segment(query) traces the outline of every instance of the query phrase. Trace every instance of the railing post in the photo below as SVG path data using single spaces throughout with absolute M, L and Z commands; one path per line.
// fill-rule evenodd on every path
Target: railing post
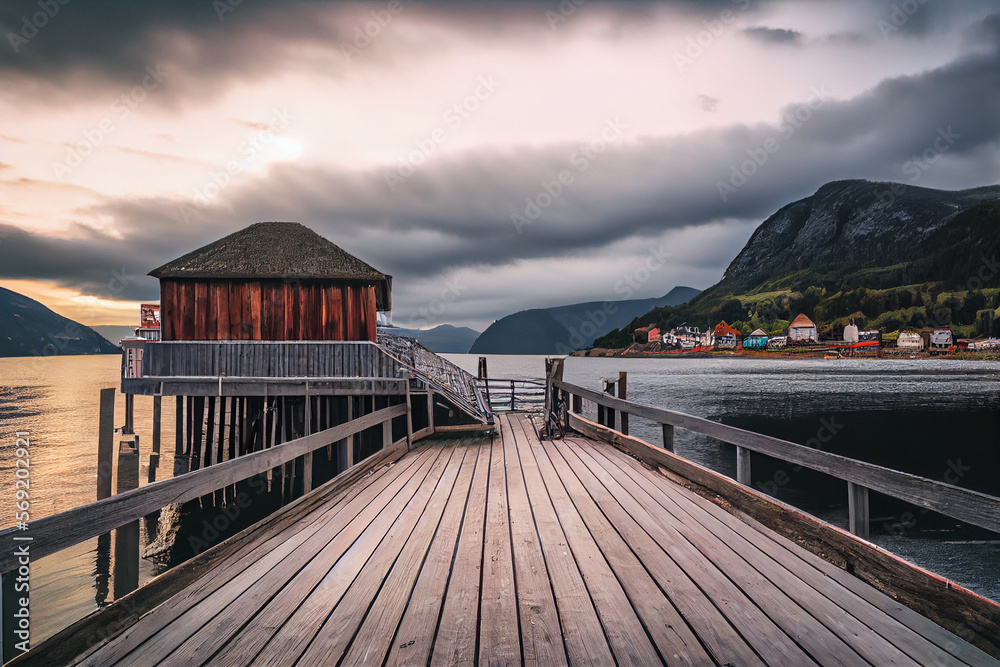
M 428 420 L 428 424 L 433 434 L 434 424 L 434 392 L 431 386 L 428 384 L 427 391 L 427 402 Z
M 114 426 L 115 388 L 100 389 L 99 437 L 98 442 L 98 458 L 97 501 L 112 496 L 113 457 L 114 453 Z
M 619 374 L 617 393 L 620 400 L 627 400 L 627 372 L 621 371 Z M 627 412 L 621 411 L 620 413 L 621 431 L 624 435 L 629 435 L 629 416 Z
M 609 407 L 605 407 L 605 415 L 606 421 L 604 425 L 613 430 L 615 428 L 615 411 Z M 610 380 L 605 380 L 604 392 L 614 397 L 615 382 Z
M 736 450 L 737 454 L 736 467 L 737 467 L 736 476 L 739 483 L 747 486 L 751 486 L 751 451 L 743 447 L 737 446 Z
M 572 394 L 572 411 L 577 414 L 581 414 L 583 410 L 582 409 L 582 396 L 576 394 Z
M 674 427 L 669 424 L 662 424 L 662 429 L 663 449 L 672 453 L 674 452 Z
M 870 532 L 869 523 L 869 507 L 868 488 L 863 486 L 858 485 L 852 482 L 848 482 L 848 495 L 849 529 L 851 533 L 864 539 L 869 539 Z
M 413 444 L 412 440 L 413 434 L 412 411 L 412 405 L 410 389 L 411 379 L 411 375 L 408 371 L 405 376 L 406 378 L 406 405 L 407 409 L 406 416 L 406 421 L 407 433 L 406 438 L 408 451 L 412 448 Z
M 515 409 L 515 382 L 512 378 L 510 381 L 510 410 L 512 413 Z
M 381 423 L 382 429 L 382 448 L 387 449 L 391 446 L 393 441 L 392 436 L 392 419 L 389 419 Z
M 491 401 L 487 363 L 486 357 L 479 357 L 479 362 L 478 373 L 479 377 L 483 382 L 488 410 L 492 411 L 492 405 Z

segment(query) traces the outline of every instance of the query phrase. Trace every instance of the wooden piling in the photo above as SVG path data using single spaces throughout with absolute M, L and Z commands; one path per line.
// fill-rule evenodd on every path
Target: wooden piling
M 114 598 L 118 599 L 137 589 L 139 581 L 139 521 L 134 521 L 115 529 L 113 589 Z M 138 445 L 138 438 L 134 436 L 132 440 L 124 439 L 119 443 L 116 493 L 122 493 L 139 487 L 139 467 L 140 457 Z
M 189 471 L 189 464 L 185 449 L 187 426 L 187 420 L 185 415 L 187 402 L 184 396 L 177 396 L 176 401 L 175 426 L 175 447 L 173 477 L 185 473 Z
M 100 391 L 100 401 L 98 453 L 97 501 L 112 496 L 112 486 L 114 443 L 114 426 L 115 388 L 107 388 Z
M 313 464 L 313 454 L 310 452 L 303 456 L 303 465 L 302 478 L 303 494 L 309 492 L 312 488 Z M 304 413 L 304 427 L 302 436 L 313 434 L 312 415 L 312 399 L 309 395 L 309 387 L 307 381 L 306 386 Z

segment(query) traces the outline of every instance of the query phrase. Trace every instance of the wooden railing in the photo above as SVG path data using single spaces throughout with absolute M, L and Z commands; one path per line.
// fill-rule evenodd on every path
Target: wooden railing
M 479 378 L 477 381 L 480 385 L 491 412 L 514 411 L 539 411 L 543 408 L 545 395 L 545 381 L 541 379 L 521 379 Z
M 17 569 L 19 565 L 16 549 L 29 534 L 31 541 L 30 551 L 32 559 L 47 556 L 140 519 L 168 505 L 193 500 L 268 471 L 319 449 L 347 439 L 369 428 L 382 424 L 384 433 L 391 433 L 391 420 L 408 414 L 408 404 L 400 404 L 376 411 L 340 425 L 260 451 L 112 496 L 96 502 L 32 521 L 27 534 L 14 526 L 0 531 L 0 574 Z M 389 448 L 405 451 L 411 436 L 392 443 L 391 437 L 385 438 L 383 449 L 365 460 L 370 463 L 375 459 L 383 458 Z M 433 425 L 423 433 L 413 434 L 414 439 L 433 432 Z
M 151 341 L 142 344 L 142 368 L 135 377 L 212 377 L 277 378 L 300 377 L 323 378 L 398 378 L 403 365 L 371 341 Z M 127 368 L 123 368 L 123 377 L 130 379 Z
M 820 450 L 683 413 L 638 404 L 552 378 L 549 383 L 557 401 L 564 400 L 571 415 L 582 415 L 582 402 L 585 398 L 599 406 L 599 423 L 614 430 L 615 414 L 636 416 L 661 424 L 664 449 L 673 452 L 674 429 L 679 428 L 706 435 L 736 446 L 737 460 L 737 481 L 749 487 L 751 470 L 750 453 L 754 452 L 823 473 L 848 482 L 849 530 L 860 537 L 869 537 L 868 494 L 869 489 L 970 524 L 1000 533 L 1000 498 L 963 488 Z M 627 435 L 627 427 L 620 431 Z

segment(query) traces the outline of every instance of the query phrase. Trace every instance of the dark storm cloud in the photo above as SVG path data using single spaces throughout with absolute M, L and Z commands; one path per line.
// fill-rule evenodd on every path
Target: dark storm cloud
M 165 199 L 112 200 L 90 213 L 113 217 L 123 240 L 88 231 L 82 241 L 67 242 L 9 229 L 0 246 L 0 278 L 43 278 L 99 290 L 122 261 L 136 275 L 236 229 L 260 220 L 294 220 L 307 224 L 346 249 L 403 281 L 453 272 L 457 267 L 510 265 L 515 261 L 559 257 L 569 252 L 603 253 L 609 245 L 632 241 L 639 246 L 671 229 L 696 228 L 719 221 L 748 220 L 759 222 L 785 204 L 810 194 L 827 181 L 848 178 L 901 181 L 916 185 L 972 187 L 989 183 L 996 174 L 984 175 L 980 162 L 1000 141 L 1000 35 L 990 50 L 914 76 L 893 78 L 852 99 L 837 102 L 826 99 L 822 79 L 784 111 L 781 122 L 705 130 L 687 135 L 611 142 L 580 169 L 584 146 L 579 143 L 554 144 L 544 148 L 443 155 L 428 160 L 390 190 L 385 170 L 363 173 L 307 168 L 286 164 L 273 166 L 265 182 L 235 182 L 216 206 L 195 212 L 188 203 Z M 148 298 L 155 293 L 151 281 L 149 291 L 137 281 L 132 298 Z M 566 171 L 573 177 L 556 195 L 559 174 Z M 531 220 L 518 231 L 512 215 Z M 702 249 L 684 248 L 690 255 Z
M 130 238 L 124 244 L 116 239 L 89 235 L 71 241 L 30 233 L 13 226 L 0 223 L 0 275 L 4 278 L 20 278 L 49 280 L 63 286 L 77 289 L 84 293 L 109 298 L 131 300 L 156 298 L 158 291 L 156 281 L 144 277 L 145 271 L 140 271 L 144 256 L 148 256 L 149 250 Z M 123 245 L 131 249 L 122 253 Z
M 314 64 L 326 75 L 335 77 L 350 64 L 340 53 L 343 44 L 352 45 L 356 30 L 372 17 L 370 12 L 385 12 L 385 2 L 367 5 L 310 0 L 271 3 L 228 0 L 180 0 L 149 2 L 130 0 L 104 0 L 44 3 L 49 13 L 40 8 L 39 0 L 5 0 L 0 6 L 0 74 L 8 90 L 28 95 L 58 97 L 101 94 L 104 89 L 135 85 L 147 66 L 159 65 L 171 71 L 170 90 L 158 103 L 167 104 L 191 97 L 202 100 L 224 93 L 228 82 L 254 79 L 302 58 L 302 48 L 312 44 L 327 50 L 332 56 Z M 700 15 L 749 4 L 749 0 L 676 0 L 672 2 L 601 2 L 590 0 L 585 4 L 568 0 L 549 0 L 542 3 L 525 0 L 493 3 L 446 1 L 402 4 L 400 15 L 417 16 L 455 29 L 458 35 L 515 42 L 534 41 L 554 31 L 549 12 L 569 21 L 578 13 L 600 11 L 613 18 L 608 25 L 644 25 L 649 17 L 668 10 Z M 442 48 L 435 42 L 408 42 L 402 38 L 390 49 L 395 56 L 366 52 L 366 61 L 377 62 L 386 57 L 406 57 L 413 52 Z M 750 8 L 754 11 L 767 3 L 755 1 Z
M 753 26 L 743 30 L 744 34 L 757 41 L 769 44 L 796 45 L 800 43 L 802 35 L 798 31 L 787 29 L 773 28 L 761 26 Z

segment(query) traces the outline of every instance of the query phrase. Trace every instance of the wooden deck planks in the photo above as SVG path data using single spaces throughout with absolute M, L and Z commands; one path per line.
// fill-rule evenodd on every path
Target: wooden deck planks
M 808 551 L 799 548 L 773 531 L 759 524 L 753 525 L 745 522 L 691 491 L 663 479 L 658 483 L 665 492 L 684 499 L 687 503 L 680 503 L 689 513 L 703 518 L 707 515 L 730 528 L 743 541 L 761 550 L 840 604 L 844 611 L 856 617 L 870 628 L 877 628 L 880 634 L 915 659 L 941 665 L 962 664 L 985 666 L 997 664 L 993 659 L 948 631 L 839 568 Z M 855 598 L 845 597 L 845 590 Z M 818 578 L 809 568 L 820 574 Z
M 567 538 L 569 547 L 586 584 L 618 665 L 640 666 L 660 663 L 664 661 L 648 636 L 627 595 L 569 495 L 529 423 L 519 420 L 516 426 L 522 432 L 544 482 Z
M 541 665 L 762 664 L 985 665 L 1000 664 L 942 628 L 762 526 L 746 522 L 612 447 L 582 438 L 540 443 L 528 417 L 501 415 L 500 434 L 491 441 L 452 441 L 424 446 L 339 492 L 310 496 L 264 524 L 248 545 L 108 642 L 91 650 L 79 664 L 100 665 L 328 665 Z
M 557 667 L 568 664 L 557 608 L 548 572 L 539 544 L 538 535 L 522 471 L 514 425 L 509 422 L 501 428 L 508 493 L 511 537 L 517 593 L 523 661 L 526 666 Z
M 385 667 L 398 667 L 402 665 L 427 664 L 433 650 L 435 634 L 443 603 L 457 543 L 462 525 L 474 472 L 478 467 L 477 462 L 480 457 L 489 456 L 490 449 L 488 445 L 469 446 L 464 463 L 427 556 L 420 571 L 409 602 L 404 612 L 385 663 Z
M 708 665 L 715 664 L 692 630 L 667 596 L 591 497 L 580 475 L 579 459 L 568 458 L 562 450 L 565 444 L 548 449 L 549 456 L 558 461 L 557 469 L 568 465 L 570 470 L 562 474 L 563 483 L 588 526 L 598 545 L 614 570 L 646 629 L 666 662 L 680 661 L 684 664 Z
M 247 563 L 254 563 L 257 568 L 266 568 L 265 562 L 278 563 L 283 555 L 306 540 L 326 522 L 367 502 L 383 488 L 416 465 L 416 458 L 391 468 L 381 467 L 370 477 L 368 486 L 356 485 L 328 498 L 318 498 L 302 504 L 298 511 L 285 513 L 276 520 L 265 525 L 257 537 L 207 575 L 183 590 L 108 643 L 88 655 L 80 664 L 98 667 L 114 663 L 178 618 L 205 597 L 226 586 L 251 585 L 255 573 L 247 569 Z M 294 534 L 304 526 L 304 531 Z M 354 502 L 360 495 L 362 500 Z
M 371 509 L 378 514 L 352 539 L 344 539 L 346 551 L 339 547 L 320 554 L 314 562 L 318 572 L 325 575 L 296 607 L 292 602 L 301 590 L 309 588 L 297 581 L 290 589 L 297 593 L 277 609 L 276 615 L 285 617 L 270 640 L 256 656 L 243 654 L 238 659 L 240 664 L 249 659 L 252 665 L 284 665 L 296 662 L 312 641 L 318 631 L 367 564 L 377 565 L 378 558 L 371 560 L 385 539 L 385 551 L 398 550 L 400 545 L 393 542 L 403 535 L 408 536 L 413 525 L 407 525 L 413 515 L 409 510 L 426 501 L 449 457 L 434 455 L 429 459 L 399 493 L 384 507 Z M 436 448 L 438 454 L 443 453 L 441 448 Z
M 251 564 L 232 579 L 230 583 L 205 597 L 118 664 L 133 665 L 204 664 L 234 635 L 245 628 L 244 624 L 266 605 L 273 608 L 275 595 L 292 580 L 296 585 L 289 590 L 300 590 L 307 585 L 308 575 L 296 578 L 302 568 L 313 565 L 309 572 L 320 570 L 314 564 L 315 555 L 333 552 L 341 553 L 377 521 L 378 508 L 393 506 L 378 498 L 396 498 L 422 481 L 427 468 L 438 456 L 440 449 L 431 447 L 418 458 L 417 465 L 397 476 L 380 492 L 375 485 L 370 493 L 362 493 L 349 503 L 343 512 L 326 521 L 320 516 L 313 521 L 317 531 L 307 529 L 282 533 L 288 540 L 260 561 Z M 261 629 L 274 628 L 264 618 L 239 635 L 241 647 Z M 230 584 L 239 581 L 250 584 L 239 590 L 228 590 Z M 240 661 L 248 657 L 246 653 L 239 653 Z M 309 539 L 298 539 L 306 534 Z
M 474 665 L 478 654 L 477 646 L 481 576 L 486 502 L 493 443 L 482 445 L 477 461 L 462 523 L 461 531 L 454 554 L 454 561 L 448 578 L 446 595 L 436 631 L 432 655 L 431 664 Z
M 581 451 L 599 456 L 595 460 L 636 496 L 638 501 L 655 514 L 657 521 L 680 534 L 705 558 L 710 558 L 767 614 L 770 619 L 812 656 L 814 660 L 824 665 L 853 665 L 866 663 L 856 650 L 863 645 L 876 658 L 867 660 L 870 665 L 916 665 L 912 661 L 869 629 L 856 622 L 848 623 L 849 617 L 827 600 L 825 607 L 819 605 L 819 598 L 809 586 L 766 557 L 753 559 L 753 552 L 735 551 L 724 537 L 714 534 L 708 527 L 693 519 L 685 520 L 676 505 L 660 502 L 661 496 L 649 472 L 641 468 L 628 470 L 621 454 L 609 452 L 595 452 L 586 443 L 576 442 Z M 844 634 L 857 633 L 851 645 L 829 627 L 810 614 L 810 602 L 831 614 L 825 619 Z M 649 501 L 659 504 L 650 507 Z
M 665 546 L 670 555 L 710 599 L 718 603 L 728 619 L 767 664 L 784 664 L 793 663 L 801 665 L 816 664 L 808 654 L 758 607 L 757 603 L 725 574 L 725 567 L 714 556 L 707 557 L 695 548 L 672 526 L 660 517 L 655 503 L 632 477 L 617 470 L 597 467 L 592 471 L 611 496 L 623 503 L 627 512 L 636 518 L 645 531 L 658 543 Z
M 539 537 L 539 542 L 550 577 L 568 657 L 571 664 L 607 665 L 615 664 L 611 648 L 580 569 L 572 555 L 554 505 L 551 501 L 533 454 L 528 447 L 523 447 L 520 459 L 523 474 Z M 501 419 L 502 427 L 511 428 L 511 420 Z
M 613 525 L 662 590 L 667 594 L 708 651 L 719 664 L 758 665 L 764 664 L 747 640 L 734 627 L 729 618 L 733 613 L 730 608 L 734 602 L 724 597 L 714 600 L 681 568 L 669 554 L 669 543 L 658 543 L 646 532 L 636 519 L 606 488 L 601 485 L 592 471 L 580 469 L 579 476 L 587 487 L 594 501 Z
M 385 653 L 412 587 L 411 574 L 421 562 L 456 478 L 465 454 L 464 449 L 449 447 L 446 466 L 438 466 L 430 472 L 420 490 L 407 505 L 369 560 L 358 573 L 353 583 L 329 616 L 297 663 L 304 666 L 336 664 L 354 644 L 353 658 L 344 664 L 357 665 L 360 658 L 374 660 L 373 651 Z M 381 636 L 370 625 L 364 635 L 355 636 L 367 614 L 374 625 L 382 624 L 389 626 Z M 381 647 L 371 645 L 374 641 L 385 642 Z M 377 664 L 383 662 L 379 656 Z
M 507 475 L 505 467 L 504 450 L 502 443 L 494 442 L 490 462 L 490 475 L 487 495 L 480 610 L 478 664 L 492 666 L 521 664 L 521 647 L 518 616 L 517 592 L 515 587 L 510 522 L 507 494 Z
M 768 537 L 691 492 L 682 493 L 681 488 L 655 473 L 647 473 L 668 502 L 663 506 L 680 520 L 703 526 L 739 552 L 752 566 L 795 594 L 796 599 L 815 616 L 852 645 L 864 657 L 874 664 L 912 664 L 959 665 L 966 664 L 897 621 L 829 576 L 829 572 L 812 567 L 802 556 L 806 554 L 816 561 L 825 562 L 806 551 L 794 548 L 784 548 Z M 607 453 L 586 445 L 586 452 L 607 457 Z M 635 460 L 629 460 L 627 464 L 641 467 Z M 722 514 L 733 520 L 723 521 Z M 839 573 L 848 574 L 831 565 Z
M 445 511 L 453 496 L 466 497 L 469 478 L 460 479 L 462 472 L 471 468 L 463 465 L 466 458 L 477 454 L 472 448 L 463 447 L 454 452 L 452 461 L 440 482 L 411 536 L 391 570 L 357 633 L 352 640 L 349 651 L 342 660 L 345 665 L 382 665 L 390 649 L 404 610 L 411 597 L 416 580 L 426 559 L 427 554 Z

